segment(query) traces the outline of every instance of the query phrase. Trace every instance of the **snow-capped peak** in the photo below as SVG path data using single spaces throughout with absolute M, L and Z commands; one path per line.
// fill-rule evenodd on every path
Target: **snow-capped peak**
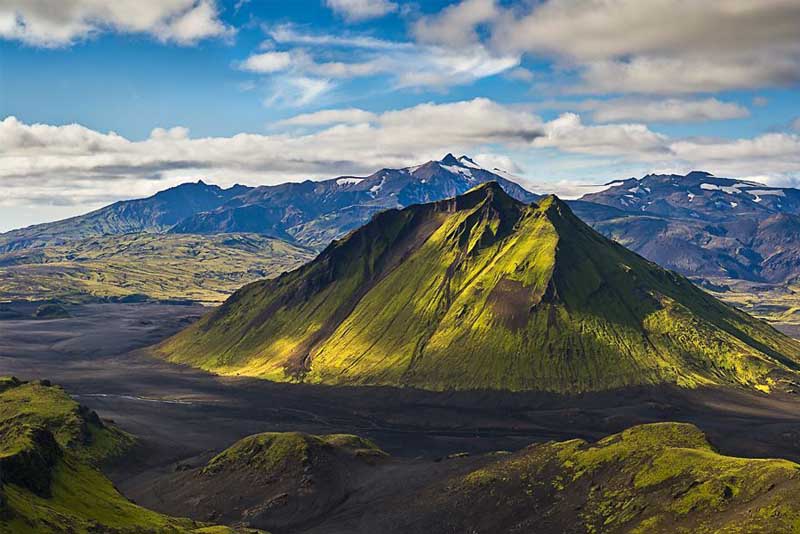
M 466 155 L 462 155 L 462 156 L 458 158 L 459 163 L 460 163 L 465 166 L 468 167 L 476 169 L 481 169 L 483 168 L 479 165 L 473 160 L 467 156 Z

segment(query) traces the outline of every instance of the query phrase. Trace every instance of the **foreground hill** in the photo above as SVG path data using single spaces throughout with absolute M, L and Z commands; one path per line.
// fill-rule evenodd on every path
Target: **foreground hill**
M 593 443 L 581 439 L 533 444 L 515 453 L 499 452 L 478 456 L 455 454 L 438 460 L 389 458 L 370 442 L 354 436 L 313 436 L 297 433 L 267 433 L 244 438 L 203 465 L 180 470 L 152 487 L 161 508 L 183 511 L 199 519 L 214 515 L 228 522 L 244 521 L 275 533 L 369 533 L 436 534 L 468 532 L 478 534 L 533 532 L 538 534 L 589 533 L 789 533 L 798 531 L 800 512 L 795 504 L 800 496 L 800 466 L 787 460 L 734 458 L 717 453 L 697 426 L 668 422 L 636 426 Z
M 400 501 L 394 511 L 368 516 L 363 522 L 363 531 L 416 533 L 449 532 L 494 533 L 498 532 L 577 533 L 791 533 L 800 530 L 800 511 L 796 505 L 800 492 L 800 465 L 784 460 L 756 460 L 728 457 L 716 453 L 699 430 L 689 424 L 659 423 L 635 427 L 592 444 L 579 440 L 537 444 L 464 475 L 451 477 L 434 484 L 407 501 Z
M 244 438 L 214 457 L 204 465 L 179 471 L 169 479 L 154 485 L 152 489 L 158 496 L 160 507 L 168 509 L 182 510 L 193 517 L 211 519 L 229 524 L 245 522 L 275 532 L 292 532 L 297 526 L 321 523 L 372 475 L 378 472 L 377 466 L 382 465 L 388 456 L 372 442 L 354 435 L 336 434 L 318 436 L 295 432 L 257 434 Z
M 207 303 L 221 302 L 242 285 L 263 278 L 270 278 L 297 267 L 315 256 L 311 250 L 276 239 L 254 234 L 228 234 L 207 236 L 137 233 L 89 238 L 64 244 L 38 248 L 23 249 L 0 256 L 0 299 L 17 300 L 57 299 L 67 301 L 80 301 L 101 298 L 147 298 L 159 300 L 189 300 Z
M 140 507 L 126 500 L 97 468 L 100 463 L 124 453 L 131 446 L 133 438 L 100 420 L 96 414 L 80 406 L 61 389 L 46 382 L 21 382 L 13 378 L 0 378 L 0 532 L 19 533 L 114 533 L 233 534 L 234 530 L 166 516 Z
M 314 261 L 277 279 L 250 284 L 191 327 L 155 347 L 154 352 L 164 358 L 225 374 L 243 374 L 281 381 L 408 386 L 434 390 L 471 389 L 541 390 L 573 393 L 639 384 L 672 383 L 688 387 L 706 384 L 734 384 L 768 390 L 784 377 L 794 377 L 800 358 L 800 345 L 766 325 L 717 301 L 680 276 L 660 268 L 593 231 L 555 197 L 548 197 L 538 205 L 528 205 L 509 197 L 497 183 L 488 183 L 454 199 L 383 212 L 362 228 L 329 246 Z

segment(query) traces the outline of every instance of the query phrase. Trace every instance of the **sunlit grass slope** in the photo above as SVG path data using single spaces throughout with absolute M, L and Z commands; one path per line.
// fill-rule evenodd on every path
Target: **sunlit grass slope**
M 718 454 L 708 443 L 703 433 L 693 425 L 676 423 L 659 423 L 634 427 L 593 444 L 578 440 L 534 445 L 471 473 L 444 481 L 419 495 L 417 506 L 431 511 L 408 520 L 421 533 L 420 525 L 435 524 L 443 531 L 484 533 L 503 532 L 563 532 L 652 534 L 665 533 L 705 534 L 716 533 L 791 533 L 800 531 L 800 509 L 796 504 L 800 494 L 800 465 L 789 461 L 736 458 Z
M 94 413 L 81 407 L 60 388 L 44 382 L 23 382 L 10 378 L 0 378 L 0 532 L 17 534 L 30 533 L 166 533 L 173 534 L 211 532 L 222 534 L 235 531 L 224 527 L 214 527 L 189 520 L 169 517 L 137 506 L 124 498 L 97 468 L 99 463 L 126 452 L 133 443 L 133 438 L 116 428 L 103 423 Z
M 441 390 L 479 388 L 576 392 L 642 384 L 671 383 L 687 387 L 711 384 L 734 384 L 768 390 L 782 377 L 794 375 L 800 360 L 800 345 L 767 325 L 717 301 L 682 277 L 662 269 L 597 233 L 574 216 L 566 205 L 553 196 L 536 205 L 524 205 L 505 194 L 497 185 L 489 182 L 455 199 L 383 212 L 365 226 L 327 248 L 315 261 L 276 279 L 247 285 L 199 322 L 155 348 L 156 353 L 172 361 L 185 363 L 223 374 L 242 374 L 282 381 L 302 381 L 330 384 L 379 384 Z
M 123 297 L 131 295 L 144 295 L 157 300 L 186 299 L 209 303 L 221 302 L 242 285 L 259 279 L 270 278 L 300 265 L 313 258 L 314 252 L 281 240 L 253 234 L 224 234 L 208 236 L 194 235 L 140 233 L 98 237 L 41 248 L 24 249 L 0 255 L 0 300 L 28 299 L 33 300 L 57 298 L 63 300 L 78 301 L 101 297 Z

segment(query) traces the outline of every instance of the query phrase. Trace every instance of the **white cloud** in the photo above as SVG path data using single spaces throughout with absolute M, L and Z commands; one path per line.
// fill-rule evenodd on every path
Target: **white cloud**
M 154 129 L 148 139 L 133 141 L 112 132 L 102 133 L 74 124 L 59 126 L 24 123 L 10 116 L 0 122 L 0 185 L 5 193 L 0 205 L 77 205 L 88 207 L 124 196 L 145 195 L 174 184 L 201 177 L 226 186 L 235 183 L 272 184 L 286 181 L 369 173 L 381 167 L 400 167 L 436 158 L 447 152 L 470 154 L 482 165 L 520 174 L 519 160 L 528 175 L 548 182 L 550 189 L 565 194 L 580 192 L 571 176 L 580 178 L 608 176 L 606 169 L 614 169 L 618 176 L 628 176 L 632 170 L 703 168 L 723 177 L 766 176 L 771 184 L 794 184 L 800 174 L 800 134 L 774 133 L 747 139 L 674 139 L 636 123 L 586 125 L 577 114 L 565 113 L 548 122 L 527 110 L 481 98 L 444 104 L 429 103 L 378 113 L 355 108 L 334 109 L 299 115 L 274 125 L 274 133 L 267 135 L 241 133 L 230 137 L 192 138 L 186 128 Z
M 265 27 L 264 31 L 275 41 L 282 44 L 307 45 L 358 48 L 377 50 L 413 49 L 416 45 L 414 43 L 393 41 L 378 39 L 370 36 L 342 34 L 317 34 L 298 31 L 292 24 L 285 24 L 272 27 Z
M 518 67 L 508 72 L 504 75 L 508 78 L 513 80 L 525 82 L 529 82 L 533 80 L 535 76 L 531 70 L 522 67 Z
M 655 54 L 682 55 L 689 53 L 724 53 L 796 46 L 799 40 L 797 29 L 800 18 L 800 7 L 795 0 L 771 0 L 760 2 L 737 0 L 699 2 L 665 0 L 552 0 L 534 4 L 531 10 L 520 16 L 504 17 L 494 36 L 500 47 L 529 51 L 546 51 L 582 60 L 601 60 L 626 56 Z
M 335 109 L 323 110 L 311 113 L 301 114 L 279 122 L 278 126 L 314 126 L 334 124 L 355 124 L 368 122 L 372 122 L 377 118 L 376 114 L 363 110 L 355 108 L 350 108 L 346 109 Z
M 582 70 L 583 83 L 576 88 L 577 92 L 592 93 L 637 93 L 660 94 L 702 93 L 778 85 L 789 85 L 800 80 L 800 57 L 770 57 L 769 52 L 762 55 L 750 54 L 734 57 L 715 57 L 711 56 L 679 57 L 638 56 L 628 60 L 612 60 L 589 63 Z
M 523 172 L 521 167 L 510 157 L 502 154 L 486 153 L 478 153 L 471 158 L 479 165 L 486 169 L 503 171 L 507 173 L 519 173 Z
M 0 122 L 0 185 L 4 191 L 2 203 L 13 205 L 88 204 L 117 199 L 120 195 L 147 194 L 173 184 L 202 177 L 221 184 L 245 183 L 258 184 L 358 173 L 368 173 L 385 166 L 404 166 L 439 157 L 450 151 L 462 153 L 481 152 L 475 148 L 492 144 L 526 147 L 540 131 L 541 121 L 535 116 L 484 99 L 446 104 L 426 104 L 372 115 L 360 110 L 339 110 L 338 121 L 312 134 L 294 134 L 288 131 L 270 135 L 240 134 L 229 137 L 190 138 L 185 128 L 155 129 L 148 139 L 133 141 L 113 133 L 101 133 L 76 124 L 58 126 L 24 123 L 10 116 Z M 369 114 L 370 122 L 351 121 L 356 114 Z M 317 122 L 323 118 L 310 119 L 306 117 L 288 123 Z
M 646 122 L 694 122 L 742 118 L 749 116 L 749 110 L 735 103 L 721 101 L 715 98 L 698 100 L 665 99 L 653 100 L 631 99 L 614 99 L 590 103 L 587 107 L 593 110 L 593 119 L 598 122 L 613 122 L 631 120 Z
M 92 0 L 67 0 L 54 2 L 43 0 L 4 0 L 0 5 L 0 38 L 20 41 L 33 46 L 48 47 L 68 46 L 77 41 L 108 31 L 148 34 L 161 41 L 189 45 L 206 38 L 231 36 L 236 32 L 220 20 L 217 5 L 214 0 L 116 0 L 112 2 Z
M 667 137 L 652 131 L 642 124 L 615 124 L 595 126 L 584 125 L 580 117 L 574 113 L 565 113 L 544 125 L 544 135 L 534 140 L 533 145 L 540 148 L 556 148 L 564 152 L 608 156 L 625 155 L 637 158 L 662 157 L 667 153 Z
M 389 78 L 388 89 L 419 88 L 443 90 L 453 86 L 466 84 L 511 70 L 518 66 L 520 59 L 518 55 L 495 55 L 484 45 L 477 43 L 456 48 L 435 45 L 388 41 L 366 36 L 310 34 L 299 31 L 290 24 L 264 29 L 274 41 L 284 47 L 297 46 L 288 50 L 255 54 L 240 64 L 240 68 L 263 73 L 286 71 L 291 75 L 272 80 L 272 92 L 280 94 L 272 101 L 287 100 L 281 96 L 293 91 L 281 86 L 283 82 L 293 83 L 297 79 L 326 80 L 328 91 L 338 84 L 332 80 L 344 80 L 381 75 Z M 306 104 L 313 100 L 303 99 Z
M 266 53 L 255 54 L 251 55 L 239 65 L 239 69 L 257 73 L 271 73 L 281 71 L 287 69 L 292 63 L 292 55 L 288 52 L 264 52 Z
M 276 105 L 298 107 L 309 105 L 334 89 L 337 85 L 329 79 L 311 77 L 300 74 L 293 74 L 276 78 L 271 81 L 271 95 L 264 100 L 264 105 L 268 107 Z
M 418 40 L 453 47 L 477 44 L 479 38 L 475 27 L 494 20 L 502 13 L 494 0 L 463 0 L 462 2 L 448 6 L 439 13 L 435 15 L 419 19 L 414 26 L 413 31 Z
M 687 162 L 682 168 L 689 168 L 711 170 L 715 175 L 740 177 L 755 176 L 763 177 L 763 181 L 774 186 L 800 186 L 800 136 L 795 134 L 771 133 L 751 138 L 731 140 L 707 140 L 701 139 L 679 140 L 670 144 L 670 150 L 676 160 Z
M 434 15 L 422 18 L 414 28 L 417 38 L 455 47 L 477 42 L 489 42 L 494 54 L 529 54 L 538 58 L 547 57 L 556 61 L 560 70 L 571 70 L 584 80 L 579 89 L 586 92 L 678 94 L 794 84 L 800 80 L 800 6 L 796 0 L 733 0 L 700 2 L 667 0 L 550 0 L 504 4 L 490 0 L 463 0 Z
M 349 21 L 354 22 L 381 17 L 398 9 L 398 5 L 394 2 L 387 0 L 325 0 L 326 5 L 335 12 Z

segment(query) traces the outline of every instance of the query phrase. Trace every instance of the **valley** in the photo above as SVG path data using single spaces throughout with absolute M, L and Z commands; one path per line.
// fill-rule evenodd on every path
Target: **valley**
M 63 386 L 72 397 L 139 439 L 136 447 L 121 461 L 104 469 L 124 495 L 137 503 L 163 513 L 183 515 L 193 511 L 173 493 L 188 476 L 239 439 L 262 432 L 305 432 L 312 435 L 353 434 L 369 439 L 392 456 L 371 475 L 369 470 L 355 482 L 359 489 L 325 521 L 314 521 L 290 532 L 370 532 L 376 523 L 359 523 L 357 518 L 379 511 L 412 504 L 411 494 L 447 478 L 465 476 L 495 460 L 490 451 L 519 451 L 530 444 L 579 438 L 594 441 L 635 425 L 659 421 L 679 421 L 696 425 L 722 454 L 751 458 L 778 457 L 800 462 L 800 400 L 792 393 L 765 394 L 726 388 L 645 387 L 568 396 L 537 393 L 479 392 L 435 392 L 375 387 L 337 387 L 276 383 L 241 377 L 222 377 L 148 358 L 139 349 L 159 341 L 196 320 L 203 308 L 149 303 L 78 304 L 69 308 L 71 317 L 51 320 L 0 320 L 0 375 L 14 375 L 22 379 L 46 378 Z M 196 508 L 194 519 L 209 521 L 202 507 Z M 421 518 L 425 505 L 416 504 Z

